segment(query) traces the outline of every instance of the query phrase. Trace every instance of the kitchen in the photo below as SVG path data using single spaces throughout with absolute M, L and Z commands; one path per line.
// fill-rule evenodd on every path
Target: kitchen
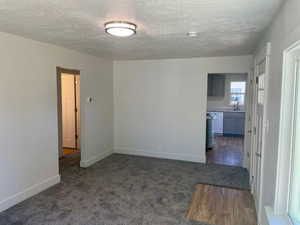
M 206 140 L 207 156 L 207 162 L 210 163 L 221 164 L 233 166 L 243 166 L 243 153 L 245 129 L 245 118 L 246 100 L 247 74 L 208 74 L 207 103 L 207 136 Z

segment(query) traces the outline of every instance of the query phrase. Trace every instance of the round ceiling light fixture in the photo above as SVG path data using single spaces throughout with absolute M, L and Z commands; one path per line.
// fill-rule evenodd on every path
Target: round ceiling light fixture
M 105 30 L 105 32 L 111 35 L 119 37 L 127 37 L 136 34 L 137 25 L 136 24 L 124 21 L 112 21 L 104 24 Z

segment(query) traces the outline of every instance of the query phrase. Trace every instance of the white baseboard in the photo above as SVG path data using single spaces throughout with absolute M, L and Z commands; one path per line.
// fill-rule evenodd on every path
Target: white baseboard
M 198 154 L 200 155 L 187 154 L 169 153 L 155 152 L 140 150 L 129 149 L 121 148 L 123 149 L 118 148 L 120 149 L 114 149 L 114 153 L 122 154 L 133 155 L 149 157 L 159 158 L 175 160 L 187 161 L 192 162 L 205 163 L 206 161 L 206 159 L 201 158 L 200 153 Z
M 81 160 L 80 163 L 80 167 L 85 168 L 86 168 L 99 161 L 111 155 L 114 152 L 111 150 L 107 150 L 109 151 L 106 151 L 90 159 L 86 160 Z
M 60 175 L 56 175 L 56 176 L 51 177 L 22 191 L 7 198 L 1 201 L 0 202 L 0 212 L 1 212 L 25 200 L 26 199 L 31 197 L 56 184 L 60 182 Z

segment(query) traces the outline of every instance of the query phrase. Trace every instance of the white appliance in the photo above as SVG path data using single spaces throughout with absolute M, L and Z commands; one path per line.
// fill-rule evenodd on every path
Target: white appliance
M 213 118 L 212 121 L 212 131 L 214 135 L 223 135 L 223 112 L 209 112 L 209 113 L 212 117 Z

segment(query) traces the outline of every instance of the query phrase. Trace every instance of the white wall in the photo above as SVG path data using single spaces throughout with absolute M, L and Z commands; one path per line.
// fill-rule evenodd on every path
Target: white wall
M 236 81 L 247 81 L 247 74 L 224 74 L 225 78 L 225 94 L 223 97 L 215 96 L 208 96 L 207 101 L 207 107 L 208 111 L 212 111 L 220 109 L 231 109 L 234 107 L 230 105 L 230 97 L 231 99 L 230 86 L 231 82 Z M 241 110 L 244 110 L 244 106 L 240 106 Z
M 263 173 L 265 179 L 263 183 L 263 206 L 267 205 L 272 206 L 274 205 L 275 190 L 276 172 L 278 148 L 279 123 L 280 113 L 281 84 L 283 59 L 283 51 L 296 41 L 300 39 L 300 0 L 288 0 L 275 19 L 260 44 L 260 46 L 264 46 L 269 40 L 272 46 L 270 62 L 270 73 L 268 101 L 267 113 L 269 121 L 269 131 L 266 135 L 266 149 L 264 158 L 265 160 L 265 165 Z M 265 216 L 261 224 L 267 224 Z
M 0 33 L 0 63 L 1 67 L 0 98 L 1 105 L 0 110 L 1 125 L 0 130 L 1 155 L 0 174 L 1 183 L 0 194 L 0 211 L 5 209 L 47 187 L 59 182 L 58 156 L 57 99 L 56 72 L 56 66 L 81 70 L 81 89 L 82 103 L 81 107 L 82 117 L 82 165 L 87 166 L 112 151 L 113 137 L 112 125 L 113 121 L 113 65 L 112 61 L 105 60 L 55 46 L 34 41 L 5 33 Z M 84 100 L 88 96 L 94 97 L 94 102 L 89 104 Z
M 114 152 L 186 160 L 200 162 L 205 162 L 205 135 L 207 99 L 207 73 L 246 73 L 250 71 L 252 60 L 252 56 L 240 56 L 236 57 L 201 58 L 185 59 L 148 60 L 118 61 L 114 62 Z

